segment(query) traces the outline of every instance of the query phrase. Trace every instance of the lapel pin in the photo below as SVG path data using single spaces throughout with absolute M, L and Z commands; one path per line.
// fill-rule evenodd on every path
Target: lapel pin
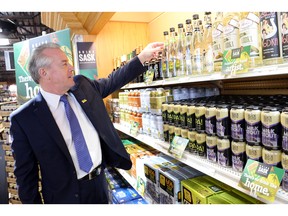
M 84 99 L 80 102 L 84 103 L 87 102 L 87 101 L 88 100 Z

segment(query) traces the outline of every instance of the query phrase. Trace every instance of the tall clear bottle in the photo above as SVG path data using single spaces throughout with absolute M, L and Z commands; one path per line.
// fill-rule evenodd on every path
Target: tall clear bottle
M 186 22 L 186 28 L 185 45 L 185 49 L 186 53 L 185 57 L 186 63 L 186 75 L 192 75 L 192 54 L 193 50 L 192 37 L 193 25 L 192 27 L 191 19 L 187 19 Z
M 192 62 L 193 68 L 193 75 L 201 75 L 203 71 L 203 38 L 199 27 L 197 22 L 196 26 L 194 26 L 193 39 L 193 64 Z
M 203 37 L 203 50 L 204 68 L 203 73 L 206 74 L 210 74 L 214 72 L 214 64 L 213 51 L 212 32 L 212 25 L 211 16 L 211 12 L 205 12 L 205 27 Z
M 182 23 L 179 23 L 178 26 L 178 30 L 177 45 L 177 49 L 176 64 L 177 76 L 184 76 L 185 74 L 185 69 L 186 71 L 185 64 L 185 35 L 184 28 Z
M 170 28 L 169 46 L 169 73 L 171 73 L 172 77 L 176 77 L 177 76 L 176 65 L 176 53 L 177 43 L 175 33 L 175 28 L 173 27 Z
M 228 12 L 224 14 L 223 22 L 224 30 L 224 50 L 235 49 L 233 48 L 238 48 L 240 47 L 239 34 L 239 29 L 240 13 L 236 12 Z
M 215 18 L 215 19 L 212 25 L 212 33 L 213 47 L 214 65 L 214 71 L 217 72 L 222 71 L 223 52 L 224 48 L 223 33 L 223 12 L 217 12 Z
M 239 27 L 240 35 L 240 46 L 251 46 L 250 50 L 250 54 L 249 67 L 252 68 L 260 66 L 263 64 L 262 59 L 262 53 L 261 38 L 260 25 L 260 21 L 259 12 L 241 12 L 240 17 Z
M 282 41 L 282 37 L 281 37 L 279 28 L 280 20 L 279 12 L 260 12 L 260 21 L 261 31 L 262 45 L 263 63 L 266 65 L 278 64 L 283 63 L 283 56 L 281 43 Z
M 163 76 L 164 78 L 168 78 L 172 77 L 172 74 L 169 73 L 169 33 L 168 31 L 164 31 L 163 33 L 164 37 L 164 48 L 162 54 L 162 61 L 161 59 L 162 65 L 162 70 Z

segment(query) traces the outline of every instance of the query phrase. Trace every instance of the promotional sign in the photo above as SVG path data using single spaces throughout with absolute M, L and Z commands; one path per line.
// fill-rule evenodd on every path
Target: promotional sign
M 241 177 L 240 179 L 239 186 L 248 190 L 249 190 L 251 195 L 255 197 L 260 197 L 271 202 L 274 202 L 276 194 L 279 188 L 282 179 L 284 175 L 284 170 L 274 166 L 264 164 L 254 160 L 248 159 L 248 160 L 245 167 Z
M 67 29 L 55 32 L 27 40 L 13 44 L 14 53 L 15 69 L 15 73 L 17 89 L 17 99 L 19 104 L 22 104 L 29 100 L 35 96 L 36 96 L 39 90 L 39 86 L 33 80 L 28 70 L 28 64 L 31 55 L 34 49 L 39 46 L 43 44 L 51 42 L 59 44 L 61 48 L 66 54 L 69 60 L 69 64 L 73 65 L 73 58 L 71 49 L 70 34 L 70 29 Z
M 225 75 L 235 75 L 238 73 L 242 73 L 247 72 L 249 67 L 250 51 L 251 46 L 247 46 L 243 47 L 227 50 L 224 51 L 223 56 L 222 73 Z
M 168 150 L 168 152 L 169 152 L 174 156 L 179 159 L 181 159 L 182 156 L 185 150 L 187 145 L 189 142 L 189 140 L 178 136 L 175 136 L 170 144 L 170 146 Z
M 91 79 L 97 79 L 98 75 L 96 59 L 96 49 L 94 41 L 96 40 L 91 36 L 93 35 L 75 35 L 72 41 L 73 43 L 73 49 L 75 54 L 74 56 L 75 68 L 76 74 L 81 74 Z

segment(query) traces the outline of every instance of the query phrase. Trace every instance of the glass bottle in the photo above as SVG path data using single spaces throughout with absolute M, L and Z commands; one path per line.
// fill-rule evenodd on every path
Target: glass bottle
M 164 31 L 163 33 L 164 37 L 164 48 L 162 54 L 162 69 L 163 77 L 165 78 L 169 78 L 173 76 L 169 73 L 169 35 L 168 31 Z
M 282 40 L 279 29 L 279 13 L 277 12 L 260 12 L 260 23 L 261 29 L 262 47 L 263 63 L 266 65 L 278 64 L 283 63 L 283 56 L 281 42 Z
M 204 69 L 203 73 L 206 74 L 210 74 L 214 72 L 214 63 L 213 52 L 212 33 L 212 25 L 211 16 L 211 12 L 205 12 L 206 23 L 205 26 L 203 37 L 203 55 Z
M 262 64 L 262 51 L 261 42 L 260 23 L 259 12 L 242 12 L 240 15 L 239 29 L 240 33 L 240 46 L 251 46 L 250 50 L 250 54 L 249 67 L 252 68 L 263 65 Z
M 172 77 L 176 77 L 177 76 L 176 65 L 176 44 L 177 46 L 175 35 L 175 28 L 173 27 L 170 28 L 169 46 L 169 73 L 171 73 Z
M 193 68 L 193 75 L 201 75 L 203 70 L 203 38 L 199 27 L 197 22 L 196 26 L 194 26 L 193 41 L 193 64 L 192 62 Z
M 216 15 L 215 20 L 212 25 L 212 33 L 213 47 L 214 65 L 214 71 L 217 72 L 222 71 L 223 52 L 224 48 L 223 39 L 223 12 L 217 12 Z
M 180 23 L 178 25 L 178 30 L 177 47 L 176 65 L 177 75 L 178 77 L 183 76 L 185 73 L 185 37 L 184 32 L 183 25 L 184 24 Z
M 240 13 L 236 12 L 227 12 L 229 13 L 225 13 L 223 21 L 224 31 L 224 50 L 229 50 L 233 49 L 238 48 L 240 47 L 239 36 L 239 27 Z
M 191 19 L 187 19 L 186 22 L 186 28 L 185 45 L 185 49 L 186 53 L 185 57 L 186 63 L 186 75 L 192 75 L 192 51 L 193 53 L 192 35 L 193 27 L 192 29 Z

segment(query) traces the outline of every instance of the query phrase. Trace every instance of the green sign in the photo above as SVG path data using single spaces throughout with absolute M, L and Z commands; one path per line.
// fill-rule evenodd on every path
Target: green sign
M 251 46 L 244 46 L 246 47 L 241 47 L 224 51 L 223 56 L 222 73 L 226 75 L 235 75 L 238 73 L 242 73 L 247 72 L 249 67 L 250 51 Z
M 186 147 L 189 142 L 189 140 L 178 136 L 175 136 L 170 144 L 170 146 L 168 150 L 168 152 L 169 152 L 176 157 L 176 158 L 181 159 L 182 156 L 184 151 L 185 151 Z
M 35 96 L 36 96 L 39 90 L 39 87 L 33 80 L 27 69 L 29 60 L 32 52 L 37 47 L 43 44 L 50 42 L 58 43 L 61 47 L 61 48 L 66 54 L 68 58 L 70 64 L 73 65 L 73 60 L 71 48 L 70 29 L 66 29 L 59 31 L 55 32 L 27 40 L 13 44 L 14 53 L 15 69 L 15 73 L 17 89 L 17 99 L 19 104 L 22 104 L 29 100 Z
M 279 188 L 282 179 L 284 175 L 284 170 L 274 166 L 264 164 L 254 160 L 248 159 L 248 160 L 245 167 L 241 177 L 240 179 L 239 186 L 250 191 L 251 195 L 255 197 L 260 197 L 271 202 L 274 202 L 276 194 Z

